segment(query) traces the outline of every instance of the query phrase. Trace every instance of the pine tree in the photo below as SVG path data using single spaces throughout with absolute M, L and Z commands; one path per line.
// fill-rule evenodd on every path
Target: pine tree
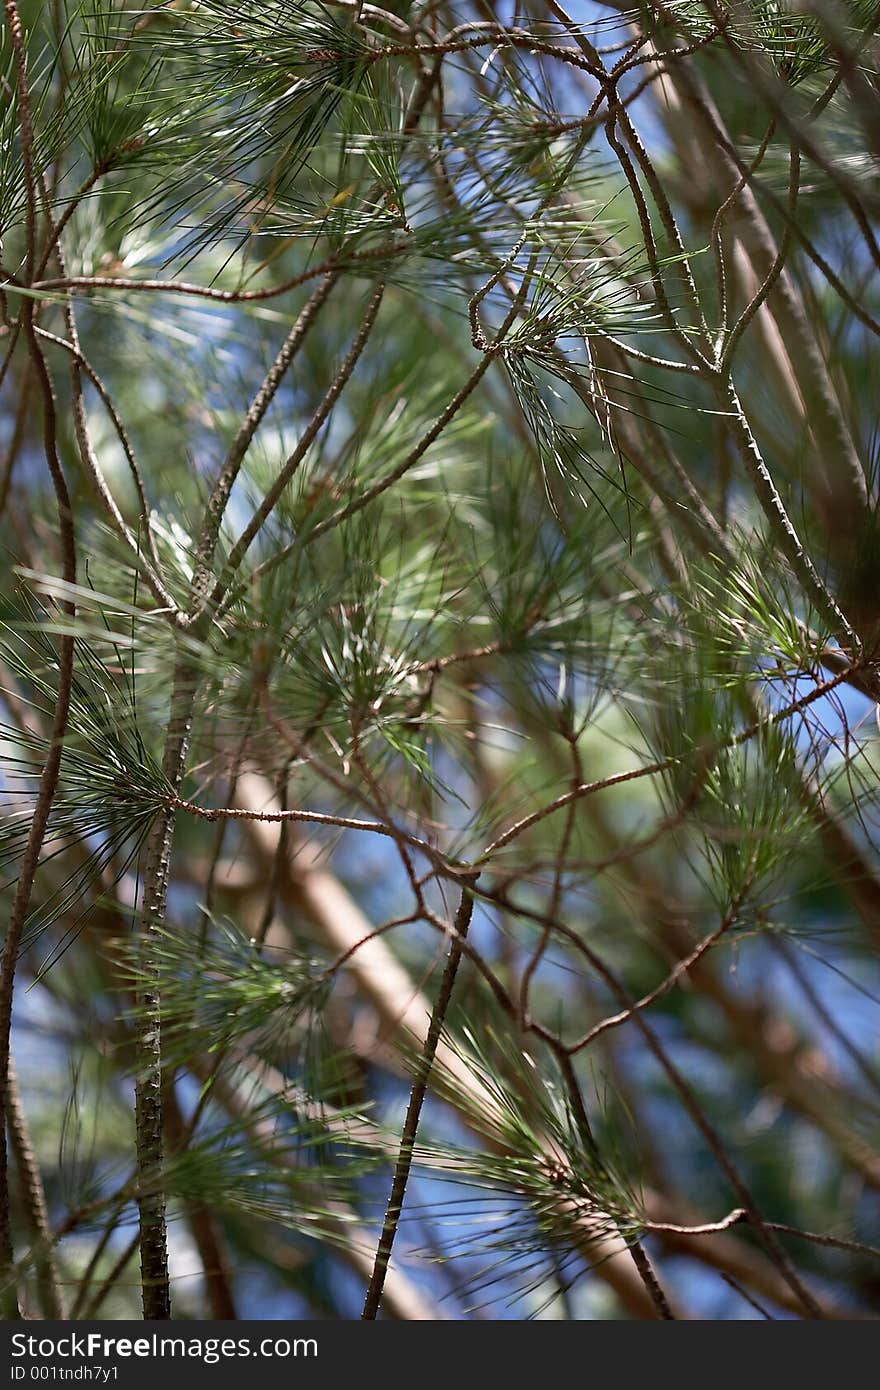
M 0 974 L 0 1272 L 4 1317 L 516 1317 L 854 1317 L 871 1311 L 880 1250 L 877 704 L 880 699 L 880 529 L 877 524 L 878 12 L 874 3 L 661 0 L 639 7 L 348 0 L 181 0 L 135 9 L 118 0 L 4 0 L 0 125 L 0 515 L 7 561 L 0 591 L 4 944 Z

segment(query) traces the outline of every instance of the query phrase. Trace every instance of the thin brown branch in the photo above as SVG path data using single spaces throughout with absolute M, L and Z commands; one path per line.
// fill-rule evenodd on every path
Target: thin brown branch
M 453 936 L 424 1043 L 417 1064 L 402 1132 L 400 1147 L 373 1269 L 368 1286 L 362 1316 L 366 1320 L 373 1320 L 377 1317 L 410 1175 L 421 1114 L 442 1030 L 444 1026 L 462 955 L 461 943 L 467 935 L 473 911 L 474 900 L 469 888 L 463 888 L 453 927 Z

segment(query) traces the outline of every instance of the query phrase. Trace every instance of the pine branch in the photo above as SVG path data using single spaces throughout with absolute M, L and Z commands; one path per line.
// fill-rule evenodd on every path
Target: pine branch
M 399 1224 L 413 1160 L 413 1154 L 429 1079 L 449 1007 L 462 955 L 461 941 L 466 937 L 473 911 L 473 897 L 468 888 L 464 888 L 453 925 L 453 937 L 417 1067 L 401 1135 L 401 1142 L 372 1273 L 367 1289 L 362 1316 L 366 1320 L 375 1320 L 379 1312 L 384 1285 Z

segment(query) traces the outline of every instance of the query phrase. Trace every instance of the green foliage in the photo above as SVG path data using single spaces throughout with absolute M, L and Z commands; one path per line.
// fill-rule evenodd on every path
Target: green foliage
M 672 17 L 696 37 L 708 36 L 713 29 L 723 25 L 724 32 L 736 45 L 766 55 L 781 80 L 794 85 L 817 74 L 831 72 L 841 44 L 855 47 L 864 36 L 871 33 L 877 21 L 878 12 L 875 0 L 845 0 L 845 4 L 823 5 L 815 10 L 774 0 L 750 0 L 729 8 L 692 5 L 691 0 L 673 0 L 672 4 L 663 6 L 661 23 Z
M 170 789 L 150 751 L 144 744 L 138 717 L 135 679 L 130 670 L 125 638 L 106 640 L 112 654 L 109 660 L 82 635 L 76 645 L 76 662 L 72 686 L 70 727 L 64 741 L 59 788 L 53 802 L 47 836 L 53 855 L 64 856 L 70 844 L 97 848 L 74 857 L 72 866 L 60 885 L 28 919 L 24 944 L 30 944 L 54 919 L 75 908 L 95 883 L 106 884 L 105 874 L 117 880 L 136 857 Z M 4 760 L 6 795 L 13 803 L 0 828 L 0 861 L 8 872 L 21 854 L 29 832 L 38 774 L 46 759 L 51 740 L 43 728 L 50 725 L 52 706 L 57 696 L 58 658 L 49 634 L 66 626 L 61 619 L 49 624 L 50 609 L 33 605 L 28 619 L 2 625 L 0 658 L 7 673 L 21 682 L 28 693 L 20 724 L 4 724 L 0 730 L 9 750 Z
M 0 862 L 9 924 L 0 1009 L 14 996 L 13 1043 L 37 1140 L 36 1179 L 0 1193 L 0 1284 L 7 1213 L 16 1243 L 40 1222 L 27 1205 L 45 1175 L 45 1232 L 15 1266 L 23 1312 L 47 1314 L 45 1265 L 55 1262 L 65 1315 L 133 1315 L 115 1259 L 137 1205 L 178 1254 L 189 1237 L 233 1303 L 256 1272 L 270 1314 L 357 1316 L 339 1261 L 363 1284 L 390 1179 L 407 1190 L 383 1308 L 420 1318 L 446 1290 L 452 1314 L 646 1315 L 669 1301 L 681 1315 L 737 1317 L 753 1298 L 784 1314 L 869 1310 L 878 1068 L 872 1040 L 878 887 L 875 338 L 876 3 L 798 9 L 756 1 L 725 11 L 686 1 L 586 16 L 453 5 L 377 7 L 301 0 L 181 0 L 134 10 L 121 0 L 23 0 L 24 62 L 4 27 L 0 63 L 0 530 L 12 577 L 0 578 Z M 733 1202 L 803 1231 L 857 1236 L 856 1250 L 785 1233 L 787 1264 L 754 1217 L 698 1234 L 671 1228 L 717 1221 Z M 72 695 L 57 785 L 45 773 L 72 643 Z M 176 1315 L 216 1313 L 212 1280 L 173 1297 Z M 32 828 L 42 786 L 50 817 L 42 839 Z M 25 1027 L 46 1043 L 34 1076 Z M 429 1259 L 409 1285 L 413 1249 Z
M 573 1282 L 578 1261 L 602 1260 L 604 1241 L 618 1234 L 635 1239 L 645 1215 L 633 1173 L 622 1170 L 612 1137 L 606 1131 L 602 1153 L 573 1107 L 560 1071 L 551 1058 L 520 1049 L 495 1021 L 478 1034 L 465 1025 L 460 1038 L 448 1039 L 453 1055 L 465 1064 L 478 1085 L 464 1110 L 469 1125 L 481 1142 L 479 1147 L 422 1142 L 417 1161 L 473 1194 L 449 1203 L 448 1221 L 462 1224 L 460 1258 L 475 1261 L 477 1271 L 464 1279 L 475 1291 L 490 1284 L 500 1265 L 518 1264 L 517 1294 L 522 1297 L 546 1275 L 548 1264 Z M 455 1094 L 454 1076 L 437 1076 L 441 1094 Z
M 224 1054 L 245 1039 L 258 1050 L 268 1043 L 285 1054 L 316 1025 L 327 990 L 326 976 L 315 963 L 294 958 L 280 961 L 267 959 L 254 939 L 245 938 L 231 922 L 206 922 L 194 955 L 192 942 L 182 933 L 161 932 L 149 962 L 149 972 L 157 972 L 161 982 L 164 1033 L 169 1061 L 184 1062 L 191 1054 L 195 1038 L 203 1055 Z M 138 947 L 120 943 L 134 993 L 142 992 L 149 983 Z

